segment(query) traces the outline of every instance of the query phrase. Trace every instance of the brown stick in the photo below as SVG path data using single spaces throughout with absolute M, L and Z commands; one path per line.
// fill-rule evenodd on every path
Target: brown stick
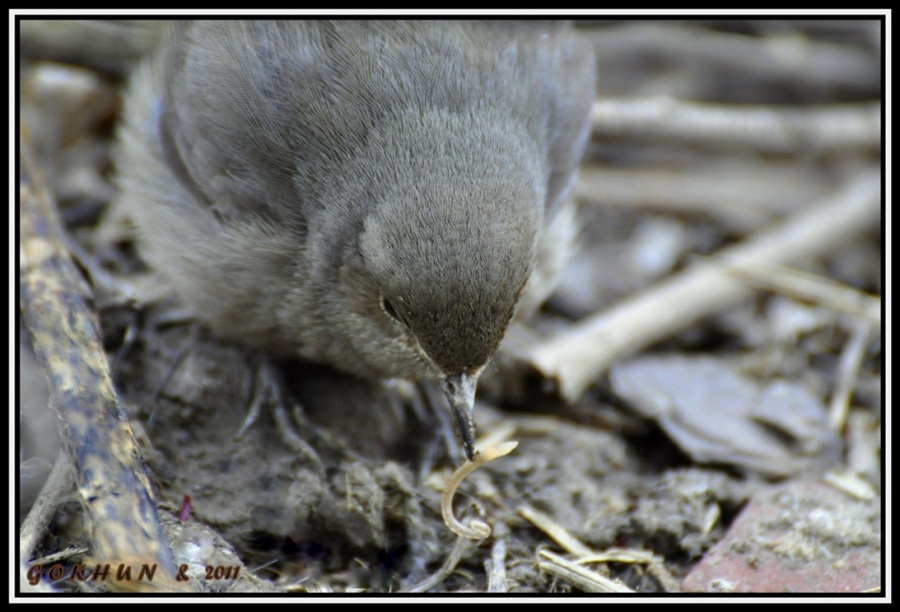
M 23 179 L 20 194 L 21 263 L 20 270 L 20 309 L 38 359 L 47 374 L 52 393 L 54 407 L 60 419 L 67 452 L 75 469 L 77 490 L 87 512 L 92 564 L 110 567 L 110 578 L 102 584 L 112 590 L 189 591 L 189 582 L 176 582 L 176 565 L 156 515 L 156 504 L 134 435 L 118 401 L 108 369 L 96 314 L 91 305 L 91 292 L 73 264 L 64 245 L 64 231 L 58 219 L 56 205 L 41 176 L 27 142 L 27 130 L 24 126 L 21 148 Z M 115 580 L 119 565 L 131 566 L 135 581 Z M 152 581 L 136 579 L 143 565 L 158 568 Z

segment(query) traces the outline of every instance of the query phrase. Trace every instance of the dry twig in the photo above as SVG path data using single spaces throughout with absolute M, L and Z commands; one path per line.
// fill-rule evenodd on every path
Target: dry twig
M 705 316 L 731 307 L 751 295 L 750 289 L 733 279 L 720 264 L 700 262 L 681 273 L 621 302 L 612 308 L 584 320 L 528 351 L 528 360 L 546 376 L 557 380 L 562 394 L 569 401 L 575 401 L 590 383 L 617 358 L 665 337 Z M 836 245 L 873 226 L 880 219 L 880 177 L 878 171 L 868 171 L 851 180 L 830 199 L 800 212 L 773 228 L 762 231 L 740 243 L 721 252 L 717 259 L 757 261 L 763 263 L 782 263 L 811 257 L 832 251 Z
M 831 401 L 829 411 L 829 423 L 835 431 L 842 432 L 845 426 L 850 407 L 850 400 L 866 351 L 872 331 L 873 325 L 868 321 L 859 321 L 854 325 L 849 339 L 843 349 L 838 366 L 836 386 Z
M 90 292 L 64 249 L 64 235 L 50 191 L 46 187 L 26 140 L 27 130 L 23 128 L 21 151 L 24 179 L 20 191 L 21 266 L 20 271 L 20 307 L 35 353 L 48 375 L 55 409 L 60 418 L 68 452 L 75 470 L 78 493 L 87 511 L 93 562 L 115 566 L 120 563 L 128 566 L 155 565 L 161 568 L 153 582 L 106 582 L 111 589 L 182 591 L 190 589 L 188 582 L 175 582 L 175 564 L 159 523 L 149 479 L 127 418 L 120 408 L 110 376 Z
M 591 36 L 596 52 L 608 63 L 625 63 L 639 56 L 653 55 L 665 59 L 667 65 L 674 65 L 688 71 L 697 67 L 707 73 L 714 67 L 728 74 L 738 74 L 746 81 L 790 82 L 796 86 L 829 90 L 842 87 L 864 90 L 879 81 L 879 67 L 868 52 L 860 48 L 812 40 L 797 33 L 785 35 L 760 37 L 714 31 L 673 22 L 640 22 L 597 31 Z M 874 15 L 868 26 L 871 33 L 878 37 L 879 23 Z
M 695 142 L 715 146 L 749 147 L 768 151 L 783 151 L 862 148 L 877 150 L 881 143 L 881 104 L 846 105 L 823 108 L 782 110 L 774 107 L 734 107 L 686 102 L 665 96 L 651 98 L 624 100 L 602 100 L 595 102 L 592 111 L 592 126 L 596 135 L 607 136 L 649 137 L 656 139 Z
M 43 486 L 39 495 L 19 529 L 20 545 L 20 561 L 25 564 L 32 560 L 34 549 L 52 519 L 65 493 L 71 486 L 69 463 L 66 454 L 60 452 L 49 475 Z
M 736 258 L 730 258 L 724 261 L 730 272 L 759 286 L 805 301 L 818 304 L 839 312 L 844 312 L 864 320 L 866 324 L 881 325 L 881 299 L 827 278 L 779 265 L 755 261 L 741 261 Z
M 519 508 L 519 513 L 547 535 L 569 553 L 579 557 L 589 557 L 596 554 L 592 549 L 584 544 L 573 535 L 546 514 L 535 509 L 529 506 L 523 506 Z
M 618 582 L 609 579 L 575 562 L 569 561 L 561 556 L 546 550 L 540 550 L 539 555 L 540 559 L 538 563 L 539 569 L 558 576 L 575 585 L 587 592 L 598 593 L 633 593 L 634 591 Z
M 709 215 L 741 231 L 755 230 L 780 214 L 788 213 L 822 198 L 829 185 L 816 175 L 797 167 L 785 167 L 784 161 L 777 164 L 752 164 L 746 161 L 731 163 L 704 164 L 699 168 L 689 168 L 677 170 L 648 168 L 605 168 L 597 166 L 589 166 L 581 168 L 575 194 L 581 202 L 609 206 L 618 206 L 671 213 Z
M 492 547 L 491 558 L 484 563 L 488 574 L 488 592 L 495 593 L 504 593 L 508 592 L 508 587 L 506 581 L 506 570 L 505 566 L 506 554 L 506 548 L 505 539 L 501 537 L 495 540 Z

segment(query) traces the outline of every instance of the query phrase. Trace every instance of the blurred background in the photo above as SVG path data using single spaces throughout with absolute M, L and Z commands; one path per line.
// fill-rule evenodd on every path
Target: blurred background
M 576 192 L 580 205 L 580 247 L 541 316 L 512 328 L 495 371 L 479 393 L 479 430 L 522 441 L 518 451 L 472 475 L 466 502 L 479 498 L 496 535 L 458 560 L 458 571 L 431 588 L 441 591 L 592 592 L 607 588 L 603 580 L 640 592 L 866 592 L 881 584 L 883 223 L 882 176 L 883 23 L 880 19 L 704 20 L 582 20 L 575 25 L 597 50 L 598 86 L 590 140 Z M 243 415 L 231 398 L 247 396 L 251 376 L 241 352 L 206 338 L 197 341 L 134 252 L 130 224 L 114 211 L 115 128 L 127 74 L 158 38 L 161 22 L 21 20 L 19 24 L 18 99 L 21 156 L 20 197 L 49 197 L 64 229 L 57 239 L 91 281 L 105 357 L 152 473 L 159 501 L 173 513 L 192 494 L 195 527 L 212 552 L 229 551 L 264 581 L 242 589 L 319 592 L 410 590 L 440 566 L 454 542 L 442 525 L 438 504 L 442 467 L 421 478 L 414 467 L 378 450 L 381 440 L 415 436 L 415 426 L 359 418 L 357 431 L 341 411 L 344 442 L 328 428 L 335 403 L 380 401 L 384 392 L 318 373 L 315 389 L 298 390 L 319 433 L 311 445 L 329 467 L 325 474 L 295 463 L 296 448 L 269 449 L 274 423 L 250 433 L 243 452 L 227 446 Z M 25 563 L 90 543 L 79 522 L 81 508 L 65 487 L 46 487 L 60 448 L 49 392 L 21 316 L 19 330 L 19 522 L 45 487 L 51 497 L 49 517 L 29 537 Z M 22 265 L 21 286 L 49 272 Z M 364 457 L 348 453 L 362 439 L 376 447 Z M 225 404 L 235 415 L 212 434 Z M 729 268 L 704 273 L 704 262 Z M 87 587 L 60 583 L 62 591 Z

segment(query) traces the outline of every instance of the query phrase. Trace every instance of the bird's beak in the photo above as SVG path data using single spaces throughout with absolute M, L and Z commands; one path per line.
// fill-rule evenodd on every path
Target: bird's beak
M 475 424 L 473 412 L 475 393 L 478 380 L 478 376 L 461 373 L 445 377 L 441 382 L 442 387 L 450 405 L 456 423 L 458 434 L 464 447 L 467 458 L 471 461 L 474 457 Z

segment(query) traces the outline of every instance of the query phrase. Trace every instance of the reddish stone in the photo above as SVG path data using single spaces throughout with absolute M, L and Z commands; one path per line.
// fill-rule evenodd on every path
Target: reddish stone
M 807 481 L 790 483 L 767 490 L 755 496 L 734 522 L 725 536 L 685 578 L 681 588 L 686 592 L 859 593 L 881 586 L 881 525 L 880 498 L 867 501 L 857 500 L 818 482 Z

